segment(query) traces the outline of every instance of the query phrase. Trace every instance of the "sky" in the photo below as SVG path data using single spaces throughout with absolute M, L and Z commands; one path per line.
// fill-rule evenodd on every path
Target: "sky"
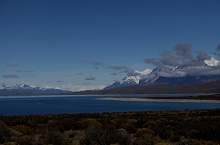
M 212 54 L 217 52 L 217 47 L 220 42 L 220 0 L 137 0 L 61 0 L 0 0 L 0 83 L 9 86 L 22 83 L 43 87 L 50 87 L 76 91 L 88 89 L 100 89 L 111 84 L 116 80 L 120 80 L 127 75 L 128 71 L 137 70 L 142 71 L 148 68 L 152 69 L 156 66 L 149 61 L 153 58 L 169 57 L 169 53 L 164 53 L 172 51 L 180 45 L 185 45 L 189 46 L 193 56 L 200 52 L 207 54 Z

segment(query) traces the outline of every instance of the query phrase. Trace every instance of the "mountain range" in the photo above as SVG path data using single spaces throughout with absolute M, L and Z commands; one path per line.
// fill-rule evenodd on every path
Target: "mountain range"
M 104 90 L 106 90 L 118 88 L 122 88 L 134 86 L 145 86 L 166 85 L 190 85 L 206 83 L 210 82 L 214 82 L 220 80 L 220 61 L 219 61 L 214 58 L 210 58 L 209 60 L 206 60 L 202 63 L 198 65 L 194 66 L 178 66 L 174 68 L 166 67 L 152 69 L 147 69 L 141 72 L 142 71 L 135 71 L 131 73 L 124 78 L 120 81 L 117 81 L 110 85 L 104 88 Z
M 66 93 L 70 93 L 70 91 L 64 91 L 59 89 L 49 88 L 45 88 L 37 87 L 32 85 L 24 84 L 16 84 L 16 85 L 8 87 L 8 86 L 3 85 L 0 89 L 0 96 L 13 96 L 17 95 L 15 96 L 26 95 L 54 95 Z
M 211 57 L 211 58 L 202 62 L 197 65 L 191 66 L 177 66 L 172 68 L 168 66 L 158 67 L 154 69 L 146 69 L 143 71 L 132 71 L 127 73 L 127 76 L 120 81 L 117 81 L 101 90 L 90 90 L 79 92 L 66 91 L 58 89 L 50 88 L 45 88 L 37 87 L 32 85 L 24 84 L 18 84 L 9 87 L 4 85 L 0 88 L 0 96 L 38 95 L 55 95 L 64 94 L 68 95 L 95 94 L 145 94 L 176 93 L 220 93 L 220 61 L 216 59 Z

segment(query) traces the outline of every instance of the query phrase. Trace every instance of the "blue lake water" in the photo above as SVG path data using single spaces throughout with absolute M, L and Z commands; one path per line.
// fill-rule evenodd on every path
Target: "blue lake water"
M 193 103 L 175 102 L 171 103 L 165 102 L 128 102 L 118 101 L 100 100 L 96 100 L 96 98 L 117 97 L 134 97 L 131 95 L 122 95 L 108 96 L 104 95 L 102 96 L 43 96 L 11 97 L 0 97 L 0 115 L 18 115 L 41 114 L 57 114 L 66 113 L 70 114 L 81 113 L 107 112 L 116 112 L 139 111 L 153 111 L 176 110 L 183 110 L 187 109 L 191 110 L 196 109 L 209 109 L 220 108 L 220 103 Z M 146 97 L 146 95 L 141 95 L 137 97 Z M 161 96 L 165 96 L 163 95 L 153 95 L 156 97 Z

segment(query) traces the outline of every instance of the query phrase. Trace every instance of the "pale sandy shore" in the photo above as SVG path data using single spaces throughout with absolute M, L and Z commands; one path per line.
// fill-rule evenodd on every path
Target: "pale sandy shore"
M 220 100 L 201 100 L 185 99 L 157 99 L 141 98 L 117 98 L 112 97 L 108 98 L 97 98 L 97 100 L 106 100 L 119 101 L 123 101 L 138 102 L 188 102 L 203 103 L 220 103 Z

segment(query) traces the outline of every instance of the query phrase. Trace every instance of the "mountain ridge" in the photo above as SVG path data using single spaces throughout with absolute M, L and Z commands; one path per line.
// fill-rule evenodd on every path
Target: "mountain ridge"
M 90 90 L 78 92 L 67 93 L 66 95 L 101 95 L 120 94 L 204 94 L 219 94 L 220 92 L 220 81 L 214 81 L 216 82 L 211 82 L 199 84 L 187 85 L 175 85 L 177 86 L 161 84 L 149 86 L 133 86 L 120 88 L 116 88 L 105 90 L 98 90 L 100 91 L 94 90 Z
M 68 93 L 72 92 L 70 91 L 66 91 L 58 89 L 50 88 L 45 88 L 37 87 L 32 85 L 24 84 L 16 84 L 16 85 L 8 87 L 8 86 L 3 85 L 1 89 L 0 87 L 0 96 L 14 96 L 27 95 L 25 96 L 34 95 L 54 95 Z
M 104 88 L 104 90 L 112 89 L 117 88 L 121 88 L 133 86 L 147 86 L 163 84 L 170 85 L 188 85 L 206 83 L 220 80 L 220 72 L 218 67 L 220 66 L 220 61 L 216 60 L 216 59 L 212 57 L 208 60 L 205 60 L 199 64 L 194 66 L 177 66 L 173 68 L 168 67 L 156 68 L 150 71 L 147 72 L 149 73 L 143 74 L 133 73 L 132 75 L 128 74 L 122 81 L 115 82 L 112 84 Z M 138 77 L 138 82 L 137 80 Z

